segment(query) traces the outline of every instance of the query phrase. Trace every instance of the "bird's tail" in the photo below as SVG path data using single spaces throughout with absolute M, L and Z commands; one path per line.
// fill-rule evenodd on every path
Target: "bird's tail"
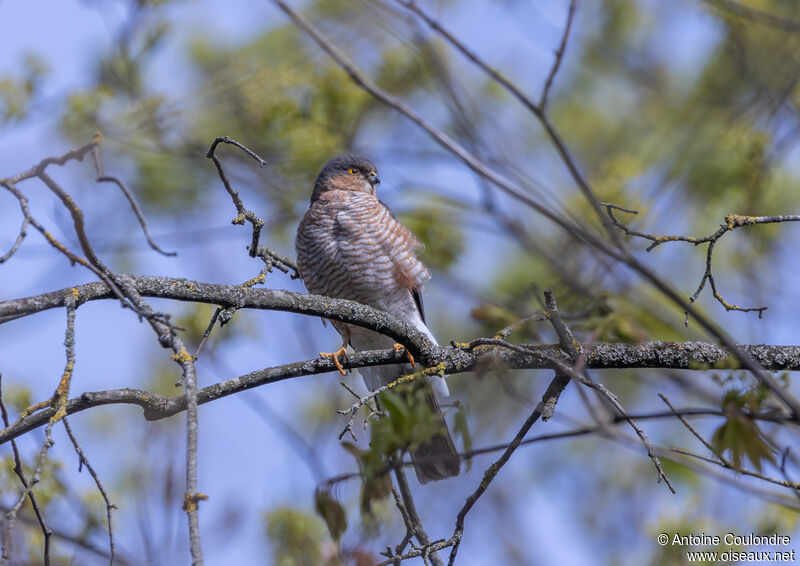
M 411 456 L 418 480 L 423 484 L 433 481 L 444 479 L 458 475 L 460 470 L 460 459 L 456 450 L 447 425 L 434 393 L 429 384 L 425 384 L 425 399 L 433 414 L 438 418 L 439 426 L 433 437 L 411 452 Z

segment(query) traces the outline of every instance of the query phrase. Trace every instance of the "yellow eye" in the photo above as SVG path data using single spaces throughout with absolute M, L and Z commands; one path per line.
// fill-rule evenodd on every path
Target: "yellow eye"
M 360 171 L 358 168 L 352 167 L 348 169 L 348 173 L 352 175 L 357 175 L 361 172 Z

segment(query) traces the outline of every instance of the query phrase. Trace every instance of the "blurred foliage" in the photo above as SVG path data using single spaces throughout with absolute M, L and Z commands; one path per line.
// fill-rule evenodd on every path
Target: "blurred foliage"
M 379 397 L 383 415 L 371 423 L 371 437 L 369 450 L 361 450 L 351 443 L 343 443 L 343 447 L 358 460 L 364 481 L 362 486 L 361 503 L 362 514 L 371 514 L 373 502 L 387 497 L 391 492 L 391 479 L 386 471 L 397 456 L 417 449 L 440 431 L 439 416 L 432 411 L 426 399 L 426 390 L 417 383 L 401 385 L 391 390 L 384 391 Z
M 334 564 L 330 559 L 331 548 L 326 548 L 326 540 L 324 528 L 319 518 L 288 508 L 280 508 L 265 514 L 267 535 L 272 543 L 272 553 L 273 563 L 277 566 L 315 566 L 325 564 Z
M 653 561 L 649 563 L 655 566 L 675 566 L 685 564 L 687 560 L 686 551 L 715 551 L 721 553 L 727 550 L 741 551 L 743 547 L 726 545 L 721 542 L 716 545 L 704 542 L 711 538 L 712 534 L 725 531 L 725 527 L 710 517 L 696 518 L 687 517 L 663 519 L 649 529 L 653 540 L 662 533 L 667 534 L 670 542 L 654 552 Z M 675 536 L 686 537 L 699 534 L 697 540 L 702 544 L 672 544 Z M 709 565 L 718 561 L 697 560 L 699 564 Z M 702 535 L 708 535 L 704 541 Z
M 29 114 L 31 105 L 35 100 L 49 73 L 48 63 L 34 54 L 28 53 L 23 56 L 21 61 L 22 71 L 18 73 L 0 75 L 0 124 L 23 120 Z
M 315 492 L 315 509 L 325 522 L 332 538 L 338 543 L 342 535 L 347 530 L 347 522 L 346 511 L 340 502 L 333 496 L 329 490 L 318 488 Z
M 343 442 L 342 447 L 356 459 L 362 478 L 360 497 L 360 509 L 362 516 L 368 517 L 372 515 L 376 504 L 387 498 L 391 494 L 392 484 L 391 478 L 386 470 L 387 460 L 387 455 L 380 451 L 382 444 L 391 442 L 391 432 L 385 433 L 373 430 L 373 434 L 383 435 L 384 439 L 377 445 L 371 445 L 369 450 L 361 450 L 355 444 L 348 442 Z
M 741 469 L 744 456 L 748 459 L 757 472 L 762 472 L 762 460 L 775 464 L 774 451 L 762 434 L 757 422 L 748 416 L 748 413 L 757 414 L 762 412 L 762 403 L 767 399 L 767 392 L 761 385 L 743 392 L 732 390 L 728 391 L 723 397 L 722 408 L 726 415 L 726 422 L 716 429 L 711 439 L 711 443 L 717 454 L 723 454 L 729 451 L 731 463 L 736 469 Z
M 371 445 L 371 453 L 375 456 L 374 460 L 367 460 L 366 473 L 377 471 L 382 459 L 390 456 L 399 451 L 413 451 L 432 438 L 440 429 L 440 417 L 432 411 L 425 397 L 431 394 L 414 382 L 384 392 L 378 397 L 387 415 L 374 423 Z
M 464 250 L 464 234 L 460 227 L 449 222 L 451 215 L 443 209 L 433 208 L 426 206 L 398 216 L 402 223 L 425 245 L 425 249 L 421 252 L 421 257 L 426 264 L 435 269 L 448 270 L 461 255 Z

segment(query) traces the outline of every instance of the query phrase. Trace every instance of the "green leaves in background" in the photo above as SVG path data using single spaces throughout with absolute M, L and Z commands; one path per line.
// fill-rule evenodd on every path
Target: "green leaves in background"
M 761 432 L 756 421 L 750 417 L 747 413 L 759 413 L 762 409 L 762 404 L 766 397 L 766 393 L 762 386 L 742 392 L 732 390 L 727 392 L 723 397 L 722 408 L 726 415 L 726 421 L 713 434 L 711 443 L 717 453 L 722 454 L 729 453 L 731 464 L 738 469 L 742 469 L 743 459 L 746 457 L 757 471 L 761 472 L 763 460 L 775 465 L 774 451 Z
M 310 566 L 324 564 L 326 556 L 324 545 L 325 541 L 324 527 L 318 517 L 293 509 L 282 507 L 269 512 L 265 516 L 267 527 L 267 535 L 271 543 L 273 563 L 276 566 Z
M 341 538 L 347 528 L 347 522 L 346 511 L 342 505 L 332 494 L 329 489 L 318 487 L 315 492 L 315 509 L 318 515 L 325 521 L 329 532 L 334 541 L 338 542 Z
M 349 442 L 343 442 L 342 447 L 356 458 L 362 477 L 362 485 L 360 497 L 360 510 L 363 515 L 371 515 L 373 508 L 373 503 L 384 499 L 390 495 L 392 490 L 392 482 L 384 455 L 379 451 L 374 449 L 372 442 L 369 450 L 362 450 Z M 375 433 L 373 429 L 373 437 Z
M 425 263 L 433 268 L 446 271 L 458 260 L 464 250 L 465 244 L 463 231 L 457 222 L 453 222 L 453 214 L 443 209 L 424 206 L 399 215 L 401 222 L 426 246 L 420 255 Z
M 21 73 L 0 75 L 0 124 L 22 120 L 28 115 L 31 106 L 49 73 L 48 63 L 33 53 L 24 54 L 21 64 L 22 68 Z

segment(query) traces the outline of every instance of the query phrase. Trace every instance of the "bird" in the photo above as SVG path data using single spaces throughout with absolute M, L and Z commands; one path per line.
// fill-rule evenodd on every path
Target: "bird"
M 349 299 L 390 313 L 412 326 L 436 343 L 434 336 L 426 325 L 422 299 L 423 282 L 431 275 L 417 255 L 424 247 L 376 195 L 380 180 L 375 164 L 356 153 L 334 157 L 323 166 L 314 183 L 309 206 L 298 227 L 295 243 L 299 275 L 309 292 L 333 298 Z M 460 460 L 436 396 L 437 391 L 442 396 L 450 395 L 443 377 L 435 376 L 422 381 L 415 387 L 424 389 L 424 399 L 438 422 L 433 436 L 410 451 L 418 481 L 422 483 L 458 476 L 460 469 Z M 356 351 L 404 347 L 387 336 L 354 325 L 330 321 L 342 338 L 342 346 L 334 352 L 319 354 L 331 358 L 344 376 L 340 360 L 349 344 Z M 361 368 L 360 372 L 368 388 L 373 391 L 412 371 L 414 361 L 409 352 L 409 363 Z

